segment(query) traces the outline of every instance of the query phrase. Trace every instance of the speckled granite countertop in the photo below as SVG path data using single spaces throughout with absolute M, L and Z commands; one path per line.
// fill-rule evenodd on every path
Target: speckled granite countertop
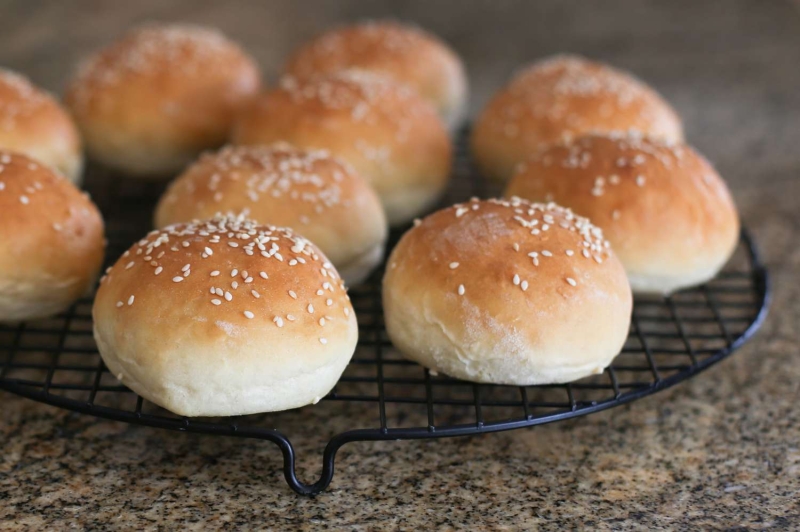
M 754 231 L 773 276 L 776 297 L 765 328 L 741 352 L 693 380 L 656 396 L 582 419 L 531 429 L 464 439 L 349 444 L 339 453 L 336 474 L 329 490 L 316 498 L 298 498 L 282 479 L 280 453 L 268 442 L 198 436 L 127 425 L 73 414 L 0 392 L 0 529 L 169 529 L 252 528 L 467 529 L 590 528 L 621 529 L 800 528 L 800 251 L 794 231 L 800 230 L 800 7 L 794 2 L 536 2 L 425 2 L 420 0 L 395 3 L 394 14 L 417 21 L 451 40 L 467 60 L 474 88 L 473 107 L 478 108 L 519 62 L 558 51 L 581 52 L 631 69 L 660 89 L 686 117 L 688 137 L 728 178 L 745 222 Z M 271 76 L 290 47 L 337 19 L 380 16 L 391 11 L 377 3 L 345 1 L 309 4 L 288 2 L 41 2 L 4 0 L 0 5 L 0 65 L 27 72 L 36 82 L 59 91 L 77 58 L 134 22 L 151 19 L 183 19 L 218 25 L 245 43 L 256 54 Z M 286 431 L 295 434 L 302 478 L 309 481 L 319 473 L 320 452 L 304 438 L 315 424 L 302 417 Z

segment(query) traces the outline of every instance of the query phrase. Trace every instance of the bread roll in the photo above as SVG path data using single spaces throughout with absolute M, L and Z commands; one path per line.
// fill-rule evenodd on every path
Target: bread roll
M 433 108 L 412 90 L 380 76 L 364 72 L 344 71 L 303 83 L 286 77 L 278 88 L 262 95 L 253 107 L 243 114 L 234 131 L 234 143 L 268 145 L 282 140 L 302 148 L 324 149 L 350 163 L 377 191 L 391 225 L 399 225 L 409 221 L 435 204 L 445 187 L 450 174 L 452 151 L 447 132 Z
M 586 220 L 554 204 L 537 204 L 514 198 L 463 203 L 434 213 L 404 235 L 391 254 L 383 284 L 383 298 L 386 326 L 391 341 L 405 356 L 429 368 L 457 378 L 477 382 L 518 385 L 561 383 L 602 372 L 619 352 L 628 335 L 632 305 L 631 291 L 621 264 L 611 252 L 599 229 Z
M 385 75 L 414 89 L 435 107 L 446 124 L 452 129 L 458 127 L 464 119 L 467 96 L 467 82 L 462 62 L 455 52 L 445 43 L 435 36 L 417 27 L 389 20 L 364 22 L 334 29 L 322 34 L 299 48 L 289 57 L 283 73 L 303 80 L 348 69 L 361 69 Z
M 100 352 L 110 371 L 127 386 L 146 399 L 182 416 L 227 416 L 288 409 L 316 402 L 334 386 L 354 352 L 358 335 L 355 315 L 338 273 L 316 246 L 286 229 L 260 225 L 240 217 L 219 217 L 207 221 L 174 225 L 150 233 L 126 252 L 102 280 L 93 307 L 94 335 Z
M 218 212 L 242 213 L 256 221 L 292 228 L 319 246 L 350 286 L 362 281 L 382 259 L 387 232 L 386 220 L 378 197 L 366 182 L 347 164 L 323 151 L 303 150 L 284 144 L 270 146 L 227 147 L 215 153 L 205 154 L 172 183 L 157 207 L 155 219 L 157 228 L 180 222 L 211 218 Z
M 541 151 L 519 166 L 506 191 L 506 196 L 518 196 L 537 201 L 554 201 L 570 207 L 578 214 L 590 217 L 604 232 L 627 271 L 634 292 L 668 294 L 682 288 L 700 284 L 714 277 L 732 255 L 739 238 L 739 220 L 733 200 L 724 182 L 713 168 L 701 155 L 685 144 L 670 145 L 638 136 L 621 134 L 608 136 L 593 135 L 582 138 L 569 145 L 557 145 Z
M 189 25 L 150 25 L 132 31 L 93 56 L 80 67 L 66 94 L 66 102 L 78 122 L 90 156 L 111 167 L 139 177 L 163 177 L 181 169 L 203 150 L 220 146 L 227 140 L 236 113 L 255 96 L 259 88 L 259 74 L 256 64 L 242 49 L 215 30 Z
M 10 322 L 51 316 L 64 310 L 88 291 L 96 279 L 103 260 L 105 243 L 102 217 L 95 205 L 66 178 L 27 156 L 0 150 L 0 321 Z
M 654 90 L 628 73 L 576 56 L 554 56 L 536 63 L 519 72 L 510 83 L 493 97 L 476 121 L 471 140 L 474 159 L 483 174 L 496 180 L 505 181 L 511 176 L 514 166 L 545 144 L 567 140 L 590 132 L 621 132 L 636 130 L 646 135 L 670 141 L 681 141 L 683 137 L 681 122 L 674 110 Z
M 63 174 L 74 183 L 79 183 L 82 178 L 83 159 L 80 138 L 76 127 L 70 117 L 52 96 L 33 85 L 27 78 L 0 67 L 0 149 L 25 154 Z

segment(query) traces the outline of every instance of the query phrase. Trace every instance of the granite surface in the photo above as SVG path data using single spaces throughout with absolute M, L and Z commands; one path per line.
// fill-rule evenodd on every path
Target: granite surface
M 746 224 L 754 231 L 774 279 L 774 305 L 762 332 L 739 353 L 687 383 L 655 396 L 585 418 L 531 429 L 462 439 L 349 444 L 339 452 L 335 477 L 328 491 L 314 498 L 297 497 L 282 479 L 280 453 L 268 442 L 175 433 L 96 419 L 0 393 L 0 530 L 122 529 L 148 530 L 233 528 L 288 529 L 621 529 L 788 529 L 800 527 L 800 251 L 794 231 L 800 230 L 800 4 L 780 1 L 580 2 L 361 2 L 59 1 L 45 2 L 0 0 L 0 65 L 26 72 L 37 82 L 58 92 L 78 58 L 130 25 L 145 20 L 188 20 L 218 25 L 250 48 L 272 78 L 283 55 L 295 44 L 337 20 L 393 15 L 419 22 L 449 39 L 466 59 L 473 86 L 473 112 L 519 63 L 560 50 L 584 53 L 633 70 L 664 93 L 685 117 L 689 140 L 707 155 L 729 182 Z M 305 481 L 316 479 L 320 466 L 318 417 L 297 416 L 284 418 L 297 446 L 300 473 Z

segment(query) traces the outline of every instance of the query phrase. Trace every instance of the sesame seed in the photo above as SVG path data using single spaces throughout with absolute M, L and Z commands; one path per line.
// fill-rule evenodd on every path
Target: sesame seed
M 569 283 L 573 287 L 577 285 L 577 282 L 573 279 L 569 277 L 567 278 L 566 279 L 567 283 Z
M 465 288 L 463 284 L 460 284 L 458 288 L 458 294 L 460 295 L 464 295 L 465 292 Z
M 520 283 L 520 278 L 518 274 L 515 274 L 513 278 L 513 284 L 515 285 L 519 285 Z
M 582 250 L 582 254 L 585 258 L 589 258 L 590 256 L 588 250 L 584 249 Z
M 612 219 L 614 220 L 618 220 L 620 217 L 620 211 L 615 209 L 615 210 L 612 211 Z
M 252 319 L 256 316 L 251 312 L 246 310 L 244 313 L 245 317 L 249 319 Z
M 296 319 L 296 317 L 291 314 L 287 314 L 286 318 L 290 321 L 295 321 Z
M 538 257 L 538 252 L 534 252 L 536 251 L 528 253 L 528 256 L 534 258 Z
M 184 241 L 183 243 L 182 241 L 182 246 L 185 248 L 190 246 L 190 243 L 188 241 Z
M 131 295 L 127 301 L 128 306 L 132 305 L 134 301 L 135 297 L 134 295 Z
M 415 227 L 419 226 L 422 222 L 422 220 L 418 218 L 415 218 L 413 221 L 413 226 Z
M 216 295 L 223 297 L 224 295 L 223 289 L 217 288 L 215 290 Z
M 317 290 L 316 295 L 320 296 L 324 294 L 324 291 L 322 289 L 318 289 L 320 290 Z
M 455 269 L 459 267 L 459 263 L 457 262 L 452 262 L 449 264 L 449 268 L 451 269 Z
M 116 303 L 116 307 L 119 308 L 123 306 L 125 304 L 121 301 L 119 301 Z
M 211 303 L 217 306 L 221 304 L 221 302 L 220 300 L 215 298 L 211 300 Z
M 529 285 L 527 280 L 521 282 L 521 289 L 524 291 L 526 291 Z
M 344 308 L 344 313 L 346 317 L 349 317 L 350 313 L 350 309 L 347 307 Z
M 327 342 L 328 342 L 326 338 L 321 337 L 319 340 L 322 345 L 327 344 Z
M 252 290 L 251 293 L 255 298 L 260 298 L 260 295 L 256 290 Z
M 297 296 L 295 292 L 291 290 L 288 291 L 289 296 L 293 298 L 293 299 L 297 299 Z
M 574 255 L 574 251 L 569 249 L 565 251 L 565 254 L 570 257 Z
M 160 266 L 156 268 L 154 272 L 155 275 L 159 275 L 163 270 L 163 267 Z
M 599 256 L 594 256 L 594 259 L 598 264 L 602 264 L 602 258 Z
M 264 272 L 263 271 L 259 273 L 259 276 L 264 279 L 268 279 L 268 275 Z
M 227 301 L 231 301 L 233 297 L 231 293 L 227 291 L 224 292 L 224 297 Z
M 125 270 L 127 270 L 131 268 L 135 265 L 135 262 L 133 260 L 126 265 Z
M 244 282 L 246 283 L 244 284 L 249 284 L 253 282 L 253 277 L 247 277 Z
M 238 273 L 238 269 L 233 269 L 231 272 L 231 277 L 235 277 Z
M 293 259 L 289 261 L 289 266 L 294 266 L 298 263 L 297 260 Z
M 520 248 L 518 243 L 515 242 L 512 247 L 513 247 L 514 251 L 519 251 Z
M 307 308 L 307 311 L 312 314 L 314 313 L 314 308 L 312 304 L 309 304 Z
M 333 302 L 332 299 L 328 298 L 326 301 L 326 306 L 332 306 Z
M 544 256 L 547 257 L 552 257 L 553 255 L 550 251 L 546 250 L 544 250 L 540 253 Z
M 211 277 L 215 277 L 220 275 L 220 272 L 216 270 L 214 272 L 213 270 L 210 274 Z
M 640 175 L 636 177 L 636 182 L 637 186 L 642 187 L 645 185 L 645 177 L 641 175 Z
M 321 317 L 319 321 L 319 325 L 324 327 L 325 325 L 325 318 L 323 317 Z
M 239 244 L 237 242 L 229 241 L 228 240 L 228 245 L 233 248 L 238 248 Z
M 20 202 L 25 205 L 29 204 L 29 199 L 27 196 L 23 195 L 21 196 L 20 197 Z
M 282 318 L 278 316 L 273 317 L 273 321 L 277 326 L 278 328 L 283 327 L 284 323 Z M 287 318 L 288 320 L 288 315 Z
M 204 249 L 205 253 L 209 256 L 213 255 L 213 250 L 208 247 L 205 247 Z
M 190 270 L 191 266 L 190 264 L 187 264 L 183 266 L 181 270 L 184 272 Z

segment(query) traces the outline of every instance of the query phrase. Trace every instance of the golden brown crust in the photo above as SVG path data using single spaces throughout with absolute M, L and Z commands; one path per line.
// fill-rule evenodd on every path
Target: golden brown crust
M 82 65 L 69 87 L 65 99 L 84 136 L 90 155 L 108 165 L 135 174 L 163 174 L 180 169 L 202 150 L 217 147 L 225 142 L 237 112 L 254 97 L 259 88 L 259 73 L 256 64 L 242 49 L 215 30 L 200 27 L 179 25 L 156 26 L 137 28 L 97 53 Z
M 603 369 L 618 352 L 627 336 L 632 300 L 623 268 L 608 248 L 600 231 L 585 220 L 556 205 L 533 204 L 515 198 L 511 200 L 474 201 L 438 211 L 407 232 L 391 254 L 383 286 L 387 330 L 394 344 L 407 356 L 431 368 L 467 380 L 511 384 L 536 384 L 568 381 Z
M 508 84 L 492 98 L 476 121 L 471 140 L 473 155 L 483 174 L 492 178 L 505 181 L 509 178 L 515 165 L 546 144 L 558 142 L 593 132 L 617 132 L 638 131 L 646 135 L 672 142 L 683 141 L 682 124 L 674 110 L 650 87 L 626 72 L 576 56 L 555 56 L 535 63 L 519 72 Z
M 386 219 L 377 195 L 348 164 L 322 150 L 302 150 L 286 144 L 269 146 L 229 146 L 217 152 L 205 154 L 172 183 L 157 207 L 155 219 L 157 228 L 175 223 L 211 218 L 218 212 L 244 213 L 250 218 L 259 222 L 292 228 L 318 245 L 338 269 L 348 266 L 384 243 L 387 233 Z M 349 284 L 356 280 L 346 278 Z
M 240 217 L 219 217 L 203 222 L 174 225 L 151 233 L 125 253 L 102 280 L 94 303 L 95 336 L 107 365 L 127 384 L 146 398 L 184 415 L 231 415 L 296 407 L 312 402 L 317 396 L 324 395 L 334 384 L 353 352 L 358 337 L 355 317 L 340 277 L 324 255 L 312 243 L 284 228 L 257 224 Z
M 36 87 L 26 78 L 13 72 L 0 68 L 0 149 L 23 153 L 58 171 L 76 183 L 80 182 L 83 162 L 80 136 L 71 118 L 53 97 L 44 91 Z
M 233 143 L 267 145 L 283 141 L 302 148 L 326 150 L 348 162 L 375 188 L 385 208 L 389 222 L 394 225 L 408 221 L 434 203 L 444 189 L 450 173 L 452 150 L 447 133 L 434 110 L 414 92 L 387 79 L 364 72 L 346 71 L 305 83 L 288 78 L 283 80 L 280 87 L 262 95 L 255 104 L 243 114 L 234 131 Z
M 460 59 L 448 45 L 433 35 L 419 28 L 393 21 L 385 20 L 364 22 L 327 31 L 297 49 L 289 58 L 284 69 L 284 73 L 302 80 L 355 68 L 387 75 L 398 82 L 407 84 L 434 105 L 447 124 L 454 128 L 462 120 L 466 102 L 467 84 L 463 66 Z
M 590 219 L 602 228 L 628 273 L 636 291 L 668 292 L 707 280 L 719 270 L 731 255 L 738 240 L 739 222 L 735 206 L 725 183 L 707 161 L 690 147 L 682 144 L 669 145 L 637 136 L 625 135 L 599 136 L 582 137 L 570 144 L 556 145 L 541 151 L 519 166 L 506 191 L 506 196 L 519 196 L 534 201 L 555 201 Z
M 61 311 L 85 293 L 94 281 L 102 263 L 104 252 L 103 220 L 98 210 L 90 200 L 65 178 L 26 156 L 0 150 L 0 320 L 19 320 L 47 316 Z

